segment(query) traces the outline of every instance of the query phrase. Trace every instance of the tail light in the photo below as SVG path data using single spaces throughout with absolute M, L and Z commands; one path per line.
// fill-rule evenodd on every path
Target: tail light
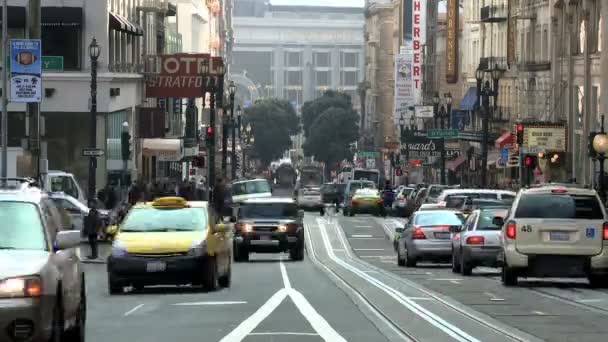
M 603 225 L 603 229 L 602 227 L 603 233 L 603 240 L 608 240 L 608 222 L 604 222 Z
M 351 206 L 354 206 L 358 204 L 358 201 L 356 199 L 352 199 L 351 202 Z
M 483 245 L 485 241 L 484 237 L 482 236 L 469 236 L 471 237 L 467 237 L 466 242 L 467 245 Z
M 426 237 L 421 227 L 416 225 L 414 231 L 412 235 L 412 239 L 426 239 Z
M 515 222 L 513 221 L 511 221 L 507 223 L 506 230 L 506 237 L 510 239 L 515 239 L 516 237 L 516 229 L 517 227 Z

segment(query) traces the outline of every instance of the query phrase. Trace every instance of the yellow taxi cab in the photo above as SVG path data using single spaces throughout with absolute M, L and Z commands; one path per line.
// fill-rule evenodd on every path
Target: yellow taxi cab
M 223 224 L 215 224 L 214 215 L 206 202 L 188 202 L 180 197 L 164 197 L 148 203 L 141 203 L 133 206 L 118 227 L 107 264 L 109 294 L 121 293 L 124 288 L 130 286 L 137 289 L 152 285 L 174 285 L 191 284 L 197 286 L 201 285 L 208 290 L 215 290 L 219 287 L 229 287 L 231 279 L 231 244 L 227 226 Z
M 380 215 L 385 216 L 385 210 L 383 200 L 381 195 L 379 191 L 375 189 L 358 189 L 354 194 L 351 201 L 350 209 L 345 209 L 345 215 L 349 216 L 353 216 L 356 214 L 370 213 L 376 215 Z

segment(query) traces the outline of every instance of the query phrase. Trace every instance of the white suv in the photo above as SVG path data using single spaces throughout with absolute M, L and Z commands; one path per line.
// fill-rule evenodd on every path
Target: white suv
M 515 286 L 519 277 L 587 277 L 592 286 L 604 286 L 608 284 L 608 227 L 606 211 L 597 194 L 594 190 L 564 186 L 540 186 L 542 187 L 521 190 L 516 197 L 511 209 L 505 218 L 495 217 L 494 223 L 502 227 L 501 241 L 502 245 L 502 256 L 498 256 L 502 264 L 502 283 L 507 286 Z

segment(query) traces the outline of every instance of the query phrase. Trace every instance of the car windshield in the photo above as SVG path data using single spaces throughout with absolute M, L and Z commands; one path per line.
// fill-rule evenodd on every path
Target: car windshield
M 0 204 L 0 250 L 5 249 L 42 250 L 47 250 L 44 228 L 42 223 L 40 214 L 36 206 L 33 203 L 1 201 Z
M 121 226 L 121 231 L 126 232 L 130 231 L 135 232 L 194 231 L 202 231 L 206 230 L 208 225 L 207 212 L 206 208 L 190 208 L 170 209 L 147 207 L 133 209 L 128 213 Z
M 271 218 L 284 219 L 288 218 L 291 219 L 297 217 L 298 211 L 297 205 L 293 203 L 248 203 L 243 205 L 239 208 L 238 217 L 247 219 L 254 218 Z
M 461 225 L 466 220 L 462 214 L 455 212 L 448 212 L 445 211 L 441 212 L 432 212 L 417 214 L 414 221 L 414 225 L 426 226 L 445 225 Z
M 233 196 L 253 194 L 266 193 L 272 192 L 270 186 L 266 180 L 255 180 L 253 181 L 243 182 L 237 183 L 232 185 L 232 194 Z
M 477 225 L 476 230 L 501 230 L 502 227 L 494 224 L 493 221 L 494 217 L 502 217 L 504 218 L 507 214 L 507 210 L 481 210 L 479 218 Z
M 379 173 L 376 171 L 356 170 L 355 171 L 353 177 L 356 180 L 368 180 L 376 184 L 378 183 L 379 177 Z
M 600 203 L 595 196 L 587 196 L 564 194 L 523 194 L 517 205 L 517 209 L 515 213 L 515 218 L 545 218 L 568 219 L 587 219 L 602 220 L 604 218 Z

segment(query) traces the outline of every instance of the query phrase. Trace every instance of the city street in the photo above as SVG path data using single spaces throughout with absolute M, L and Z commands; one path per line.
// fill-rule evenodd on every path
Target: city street
M 523 281 L 519 288 L 505 288 L 499 283 L 498 270 L 485 268 L 476 269 L 473 276 L 465 278 L 452 273 L 448 265 L 423 264 L 414 269 L 398 267 L 388 234 L 399 221 L 393 218 L 381 219 L 370 216 L 345 217 L 329 215 L 323 218 L 315 214 L 306 214 L 307 256 L 303 262 L 291 262 L 286 255 L 258 254 L 252 256 L 251 263 L 233 263 L 233 279 L 231 288 L 209 293 L 187 287 L 171 288 L 148 288 L 141 292 L 127 291 L 124 295 L 108 296 L 105 264 L 86 264 L 88 297 L 88 340 L 93 341 L 143 341 L 145 332 L 145 341 L 189 340 L 224 341 L 538 341 L 598 341 L 608 332 L 608 291 L 589 289 L 586 281 L 570 281 L 555 279 L 543 281 Z

